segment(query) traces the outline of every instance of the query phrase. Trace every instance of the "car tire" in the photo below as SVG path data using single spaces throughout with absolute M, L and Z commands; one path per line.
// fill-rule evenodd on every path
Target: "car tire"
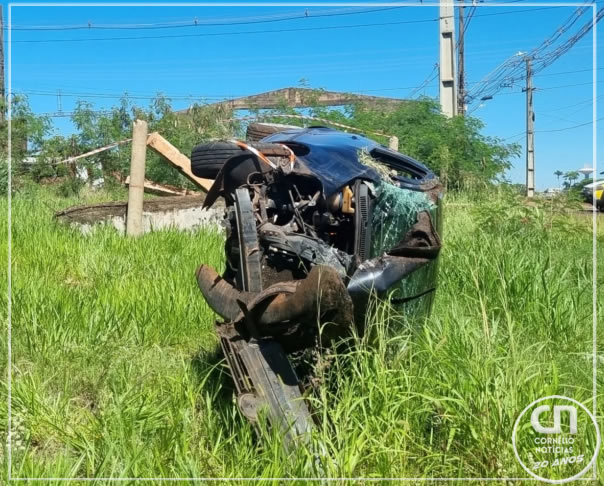
M 213 142 L 201 144 L 194 147 L 191 154 L 191 170 L 195 176 L 203 178 L 214 179 L 226 161 L 232 157 L 241 154 L 242 150 L 238 145 L 232 142 L 224 141 L 215 141 Z
M 288 129 L 293 128 L 301 128 L 293 125 L 276 124 L 272 123 L 252 123 L 248 125 L 246 133 L 246 140 L 253 142 L 258 141 L 270 135 L 281 132 Z
M 246 152 L 246 151 L 234 142 L 226 141 L 215 141 L 207 143 L 200 144 L 193 148 L 191 155 L 191 170 L 194 175 L 198 177 L 210 179 L 215 179 L 225 162 L 231 158 Z M 255 143 L 249 145 L 269 156 L 288 156 L 289 152 L 283 146 L 269 143 Z

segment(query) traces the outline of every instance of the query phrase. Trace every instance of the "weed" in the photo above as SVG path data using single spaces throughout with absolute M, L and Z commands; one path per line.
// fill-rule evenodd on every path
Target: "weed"
M 410 323 L 383 304 L 374 306 L 367 335 L 326 351 L 320 373 L 324 384 L 311 402 L 321 420 L 311 445 L 287 456 L 274 432 L 259 440 L 239 413 L 233 399 L 232 386 L 213 331 L 214 317 L 198 291 L 193 272 L 201 262 L 222 267 L 222 235 L 208 231 L 189 232 L 159 231 L 132 241 L 104 227 L 87 236 L 53 221 L 51 209 L 73 204 L 76 198 L 54 199 L 48 190 L 31 190 L 13 197 L 12 258 L 12 403 L 13 477 L 228 477 L 233 484 L 244 483 L 233 478 L 258 477 L 271 484 L 281 484 L 274 477 L 418 477 L 526 477 L 515 459 L 510 442 L 514 420 L 528 403 L 545 395 L 563 394 L 590 405 L 592 384 L 592 238 L 586 223 L 573 221 L 573 213 L 547 205 L 529 206 L 499 194 L 485 201 L 454 194 L 446 214 L 439 282 L 432 316 L 423 323 Z M 1 336 L 0 359 L 5 373 L 7 337 Z M 0 401 L 0 421 L 7 423 L 6 400 Z M 101 201 L 107 194 L 99 193 L 84 196 Z M 604 260 L 598 260 L 599 274 L 604 276 Z M 6 219 L 1 219 L 2 236 L 7 234 Z M 0 304 L 3 313 L 7 302 L 3 291 Z M 0 257 L 6 262 L 6 248 L 2 244 Z M 315 450 L 324 451 L 317 463 Z

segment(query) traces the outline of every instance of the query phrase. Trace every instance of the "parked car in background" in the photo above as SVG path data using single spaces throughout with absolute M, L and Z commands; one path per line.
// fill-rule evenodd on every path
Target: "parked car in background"
M 548 188 L 543 192 L 543 196 L 546 198 L 552 198 L 558 195 L 562 192 L 560 188 Z
M 582 191 L 582 194 L 585 201 L 596 206 L 600 211 L 604 211 L 604 180 L 601 180 L 585 185 Z

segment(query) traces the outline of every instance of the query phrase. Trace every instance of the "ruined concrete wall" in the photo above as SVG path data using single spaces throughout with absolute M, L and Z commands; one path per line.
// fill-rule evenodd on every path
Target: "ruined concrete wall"
M 205 210 L 201 208 L 205 195 L 170 197 L 145 200 L 143 206 L 143 232 L 148 232 L 171 228 L 182 230 L 193 230 L 202 227 L 211 227 L 218 230 L 222 228 L 224 206 L 216 204 L 213 208 Z M 54 214 L 57 220 L 76 227 L 84 233 L 89 233 L 96 225 L 107 224 L 112 226 L 122 233 L 125 233 L 126 223 L 127 205 L 126 201 L 121 201 L 73 207 Z

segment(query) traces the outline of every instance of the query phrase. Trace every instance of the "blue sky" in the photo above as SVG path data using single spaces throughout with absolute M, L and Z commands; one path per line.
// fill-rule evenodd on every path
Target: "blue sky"
M 302 78 L 312 87 L 405 98 L 431 74 L 438 57 L 438 6 L 426 0 L 427 6 L 383 7 L 307 6 L 233 7 L 182 6 L 25 7 L 12 3 L 11 83 L 13 92 L 25 92 L 36 113 L 71 112 L 78 99 L 89 101 L 99 110 L 115 104 L 125 91 L 144 106 L 157 91 L 172 97 L 175 108 L 182 108 L 201 100 L 209 101 L 299 85 Z M 535 77 L 536 180 L 538 190 L 557 185 L 554 170 L 568 171 L 592 164 L 592 124 L 568 129 L 592 121 L 592 74 L 593 38 L 590 32 L 567 53 Z M 470 87 L 511 55 L 537 47 L 571 15 L 576 7 L 531 6 L 516 0 L 514 6 L 497 7 L 489 0 L 481 3 L 466 32 L 466 76 Z M 525 108 L 524 81 L 504 89 L 472 113 L 485 123 L 484 133 L 524 144 Z M 524 182 L 524 156 L 520 157 L 508 175 L 513 182 Z M 68 118 L 53 118 L 59 134 L 72 131 Z M 434 79 L 420 93 L 436 97 L 439 89 Z M 590 12 L 579 19 L 572 33 L 591 19 Z M 286 15 L 303 15 L 302 19 L 273 21 Z M 598 156 L 599 171 L 604 170 L 604 157 Z M 39 30 L 39 26 L 54 26 L 55 30 Z M 7 3 L 3 13 L 8 24 Z M 604 39 L 597 44 L 604 49 Z M 120 38 L 102 41 L 98 38 Z M 255 23 L 228 25 L 239 22 Z

